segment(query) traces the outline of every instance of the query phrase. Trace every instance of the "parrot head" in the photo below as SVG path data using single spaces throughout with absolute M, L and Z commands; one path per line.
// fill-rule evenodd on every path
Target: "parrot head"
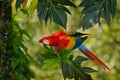
M 58 44 L 57 40 L 58 42 L 58 37 L 56 36 L 46 36 L 48 37 L 44 37 L 39 40 L 39 44 L 40 43 L 51 46 L 56 46 Z

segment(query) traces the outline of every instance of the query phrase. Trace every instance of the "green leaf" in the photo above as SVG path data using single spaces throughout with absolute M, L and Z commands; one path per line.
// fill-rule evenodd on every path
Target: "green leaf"
M 15 74 L 15 80 L 25 80 L 25 78 L 22 74 L 16 73 Z
M 43 65 L 42 68 L 43 69 L 54 69 L 58 67 L 59 62 L 58 58 L 50 58 L 52 59 L 47 59 L 45 60 Z
M 75 62 L 79 64 L 80 64 L 84 61 L 88 60 L 90 59 L 80 56 L 78 56 L 74 59 L 74 63 Z
M 110 12 L 112 16 L 113 17 L 114 17 L 116 13 L 116 2 L 117 4 L 116 0 L 110 0 L 109 3 L 110 5 L 109 10 L 110 8 Z
M 85 72 L 89 73 L 93 72 L 97 72 L 97 71 L 89 67 L 81 67 L 81 69 Z
M 29 16 L 28 10 L 24 9 L 21 8 L 20 10 L 25 14 Z
M 82 22 L 83 26 L 83 30 L 87 29 L 91 27 L 97 23 L 101 24 L 100 23 L 100 14 L 98 13 L 95 12 L 97 11 L 91 11 L 93 12 L 86 13 L 86 14 L 83 18 Z
M 69 54 L 70 56 L 71 50 L 67 50 L 67 49 L 60 48 L 60 50 L 58 54 L 60 55 L 60 57 L 64 58 L 68 58 Z
M 24 0 L 16 0 L 16 11 L 18 9 Z
M 84 0 L 80 3 L 79 7 L 84 7 L 82 11 L 83 15 L 84 13 L 83 20 L 82 18 L 83 29 L 87 29 L 91 27 L 97 23 L 100 25 L 101 21 L 102 23 L 101 18 L 104 18 L 107 24 L 110 25 L 111 16 L 114 17 L 116 12 L 116 0 Z
M 69 0 L 56 0 L 55 2 L 56 4 L 60 4 L 68 6 L 75 7 L 76 9 L 76 5 L 72 2 Z
M 56 54 L 55 52 L 52 48 L 51 46 L 50 48 L 45 45 L 44 44 L 44 49 L 45 49 L 43 54 L 41 54 L 45 59 L 56 58 L 57 58 L 57 54 L 56 56 L 57 52 Z
M 13 68 L 16 68 L 18 66 L 19 62 L 20 61 L 16 58 L 12 58 L 12 63 L 11 64 Z
M 56 12 L 54 16 L 54 19 L 55 23 L 56 23 L 64 27 L 65 29 L 66 27 L 67 16 L 66 13 L 57 11 Z
M 21 29 L 20 28 L 20 32 L 23 36 L 23 34 L 31 40 L 32 40 L 31 36 L 25 31 Z
M 79 8 L 80 7 L 90 6 L 94 4 L 92 1 L 93 0 L 84 0 L 79 4 Z
M 38 0 L 32 0 L 30 4 L 29 11 L 30 9 L 30 13 L 34 13 L 33 12 L 37 6 Z
M 72 77 L 73 79 L 74 74 L 74 70 L 71 64 L 67 63 L 63 61 L 61 61 L 61 66 L 62 72 L 64 79 L 67 78 L 71 79 Z
M 27 54 L 27 50 L 28 50 L 26 46 L 22 43 L 19 45 L 22 47 L 26 54 Z
M 38 16 L 40 20 L 41 23 L 41 25 L 46 18 L 47 12 L 48 8 L 47 10 L 48 6 L 48 3 L 46 3 L 42 0 L 41 1 L 39 0 L 38 3 L 37 9 L 38 13 Z
M 108 1 L 105 1 L 104 6 L 103 16 L 105 19 L 108 25 L 109 23 L 110 25 L 110 12 L 109 5 Z
M 72 14 L 71 13 L 66 7 L 59 5 L 55 6 L 56 9 L 62 12 L 67 12 L 68 14 Z
M 81 72 L 83 73 L 79 75 L 80 80 L 93 80 L 90 74 L 88 74 L 84 72 Z
M 89 6 L 84 8 L 82 11 L 82 12 L 86 14 L 87 13 L 92 12 L 97 10 L 100 5 L 101 4 L 97 4 L 95 5 Z
M 61 0 L 63 1 L 59 0 L 49 0 L 51 1 L 45 0 L 40 0 L 38 1 L 37 10 L 39 19 L 42 25 L 43 22 L 47 23 L 50 18 L 50 22 L 53 21 L 58 24 L 65 28 L 66 28 L 67 18 L 67 14 L 65 13 L 71 14 L 68 8 L 65 7 L 65 5 L 71 6 L 74 7 L 72 6 L 76 7 L 75 6 L 71 1 L 67 0 Z
M 32 77 L 30 78 L 35 78 L 35 74 L 30 68 L 26 68 L 26 72 L 30 75 L 28 76 L 29 78 Z M 29 77 L 29 76 L 30 76 L 31 77 Z

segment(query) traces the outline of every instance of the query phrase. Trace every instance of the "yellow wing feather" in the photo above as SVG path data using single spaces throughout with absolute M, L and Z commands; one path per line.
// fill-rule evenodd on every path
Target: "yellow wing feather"
M 75 44 L 75 38 L 71 37 L 66 38 L 69 40 L 69 44 L 67 45 L 66 49 L 71 49 Z

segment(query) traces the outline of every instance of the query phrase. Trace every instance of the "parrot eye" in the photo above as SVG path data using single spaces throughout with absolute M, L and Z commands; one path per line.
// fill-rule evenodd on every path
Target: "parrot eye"
M 47 40 L 43 40 L 43 43 L 48 45 L 49 43 L 49 41 Z

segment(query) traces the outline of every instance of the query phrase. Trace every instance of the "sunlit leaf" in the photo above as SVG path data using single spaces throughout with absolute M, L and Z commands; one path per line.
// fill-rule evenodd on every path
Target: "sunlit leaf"
M 21 9 L 23 8 L 19 9 L 25 14 L 29 16 L 29 12 L 25 9 Z
M 50 58 L 52 59 L 47 59 L 45 60 L 43 65 L 42 68 L 43 69 L 54 69 L 58 67 L 59 60 L 57 59 L 59 58 Z
M 30 9 L 30 13 L 34 13 L 33 12 L 37 6 L 38 0 L 32 0 L 30 4 L 29 11 Z
M 31 40 L 32 40 L 31 36 L 25 31 L 21 29 L 20 28 L 20 32 L 23 36 L 24 35 Z
M 27 50 L 28 50 L 26 46 L 22 43 L 20 45 L 27 54 Z

